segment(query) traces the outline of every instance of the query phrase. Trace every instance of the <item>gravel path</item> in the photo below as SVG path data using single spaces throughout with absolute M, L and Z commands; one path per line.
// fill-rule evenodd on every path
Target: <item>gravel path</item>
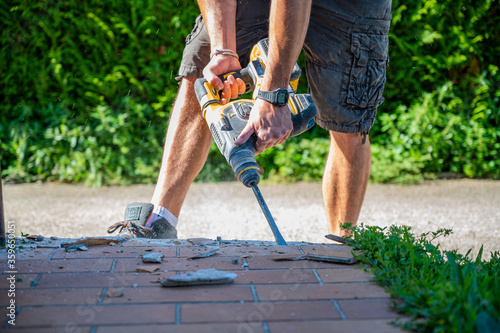
M 387 226 L 394 224 L 411 226 L 415 232 L 420 233 L 445 228 L 453 229 L 453 235 L 439 240 L 444 249 L 457 249 L 464 254 L 471 247 L 475 254 L 483 243 L 486 252 L 500 250 L 500 181 L 476 180 L 438 180 L 410 186 L 388 185 L 369 185 L 360 221 L 369 225 Z M 17 236 L 20 232 L 64 237 L 104 236 L 109 225 L 122 219 L 126 204 L 133 201 L 149 201 L 153 191 L 153 185 L 139 185 L 124 187 L 104 187 L 96 189 L 78 185 L 49 183 L 35 184 L 4 185 L 5 220 L 16 222 Z M 178 228 L 178 238 L 199 237 L 254 240 L 274 240 L 273 236 L 251 190 L 236 182 L 211 184 L 192 184 L 180 217 Z M 283 185 L 260 185 L 261 190 L 285 239 L 289 241 L 302 241 L 319 243 L 328 242 L 324 237 L 327 232 L 326 219 L 321 196 L 321 185 L 317 183 L 298 183 Z

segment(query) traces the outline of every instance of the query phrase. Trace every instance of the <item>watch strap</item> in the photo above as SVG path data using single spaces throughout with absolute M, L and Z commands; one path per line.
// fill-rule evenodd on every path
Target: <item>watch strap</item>
M 267 91 L 259 90 L 256 98 L 259 98 L 273 104 L 277 106 L 283 106 L 287 104 L 288 98 L 288 91 L 285 89 L 278 89 L 274 91 Z M 281 93 L 286 93 L 287 95 L 286 101 L 283 103 L 279 103 L 278 96 Z

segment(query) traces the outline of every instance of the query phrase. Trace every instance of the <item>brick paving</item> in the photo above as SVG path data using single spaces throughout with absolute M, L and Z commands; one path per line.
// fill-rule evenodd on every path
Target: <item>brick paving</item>
M 400 332 L 390 323 L 400 317 L 392 309 L 393 298 L 372 280 L 372 276 L 359 266 L 302 260 L 290 261 L 275 261 L 275 257 L 296 257 L 306 254 L 332 254 L 347 257 L 351 256 L 351 248 L 346 245 L 298 243 L 280 247 L 270 242 L 214 241 L 204 239 L 190 240 L 128 240 L 116 245 L 91 246 L 85 251 L 68 252 L 59 245 L 75 240 L 54 239 L 38 243 L 25 244 L 16 257 L 16 315 L 15 326 L 9 324 L 5 311 L 12 297 L 7 297 L 10 286 L 5 250 L 0 251 L 0 267 L 2 274 L 0 281 L 0 331 L 37 332 L 78 332 L 85 333 L 122 332 L 259 332 L 268 333 L 291 332 Z M 233 284 L 164 288 L 159 282 L 170 276 L 204 268 L 213 268 L 238 274 Z M 164 253 L 161 265 L 142 263 L 141 255 L 150 252 Z M 206 252 L 219 247 L 216 254 L 206 258 L 188 259 L 195 255 Z M 137 266 L 159 266 L 155 273 L 137 272 Z

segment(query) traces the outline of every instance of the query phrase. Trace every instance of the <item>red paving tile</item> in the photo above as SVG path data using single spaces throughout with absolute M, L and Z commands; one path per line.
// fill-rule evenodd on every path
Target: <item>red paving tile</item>
M 239 275 L 235 280 L 234 284 L 269 284 L 284 283 L 288 284 L 305 283 L 319 283 L 319 281 L 312 270 L 291 270 L 287 269 L 285 270 L 260 270 L 238 271 L 233 272 Z
M 100 326 L 95 333 L 113 333 L 117 332 L 124 333 L 163 333 L 167 332 L 184 333 L 202 332 L 205 333 L 233 333 L 238 332 L 265 333 L 262 323 L 242 323 L 238 324 L 228 323 L 219 323 L 215 324 L 193 324 L 171 325 L 159 325 L 121 326 L 112 326 L 108 327 Z
M 152 275 L 148 273 L 144 273 L 132 274 L 123 272 L 107 273 L 84 272 L 78 273 L 63 273 L 43 274 L 39 280 L 35 288 L 57 288 L 80 287 L 84 288 L 93 287 L 107 287 L 111 288 L 124 287 L 132 287 L 135 283 L 138 286 L 151 286 L 154 281 L 162 280 L 177 273 L 173 272 L 162 272 L 158 275 Z
M 356 266 L 357 268 L 328 269 L 320 269 L 316 270 L 323 283 L 328 283 L 351 282 L 368 282 L 372 280 L 372 275 L 368 274 L 363 270 Z
M 56 249 L 52 248 L 38 248 L 40 249 L 35 249 L 31 251 L 22 252 L 16 253 L 16 259 L 17 261 L 22 260 L 48 260 L 52 254 L 53 254 Z
M 170 257 L 176 257 L 176 248 L 171 248 L 147 247 L 141 248 L 114 246 L 101 246 L 97 247 L 91 247 L 86 251 L 82 251 L 66 252 L 65 249 L 57 249 L 51 259 L 82 259 L 105 258 L 141 258 L 141 255 L 152 251 L 164 254 L 165 258 Z
M 273 256 L 256 256 L 254 257 L 245 258 L 247 259 L 249 269 L 261 270 L 262 269 L 316 269 L 337 267 L 341 268 L 345 268 L 345 265 L 336 264 L 324 262 L 311 261 L 307 260 L 287 261 L 276 261 L 272 260 Z
M 396 318 L 397 314 L 392 310 L 391 306 L 393 302 L 391 299 L 383 299 L 381 300 L 339 300 L 338 303 L 342 311 L 345 315 L 347 319 L 365 319 Z
M 243 246 L 234 246 L 222 245 L 217 252 L 217 255 L 222 256 L 229 256 L 237 258 L 241 256 L 277 255 L 301 255 L 301 253 L 298 246 L 259 246 L 241 245 Z M 217 248 L 218 246 L 203 247 L 199 246 L 181 246 L 179 257 L 188 257 L 202 253 Z
M 36 281 L 39 275 L 40 274 L 15 274 L 15 278 L 16 282 L 15 281 L 16 288 L 29 288 L 31 285 L 31 281 Z M 8 289 L 10 285 L 10 281 L 6 279 L 12 274 L 4 274 L 0 280 L 0 289 Z
M 234 286 L 205 286 L 189 287 L 167 288 L 156 286 L 148 287 L 124 288 L 124 297 L 106 299 L 109 304 L 138 303 L 162 303 L 185 302 L 208 302 L 239 301 L 253 301 L 253 296 L 250 287 L 240 286 Z
M 110 271 L 113 259 L 77 259 L 71 260 L 59 259 L 57 260 L 23 260 L 16 262 L 17 270 L 20 273 L 42 273 L 73 272 L 87 272 L 106 271 Z
M 189 304 L 181 306 L 181 323 L 198 323 L 203 322 L 207 323 L 214 322 L 256 322 L 286 320 L 302 320 L 325 319 L 339 319 L 342 317 L 332 302 L 324 301 L 305 301 L 303 302 L 281 302 L 237 303 L 213 304 Z
M 382 333 L 388 333 L 401 332 L 401 330 L 390 325 L 387 320 L 341 320 L 331 321 L 322 320 L 320 321 L 285 322 L 270 322 L 268 325 L 270 333 L 293 333 L 316 332 L 338 332 L 361 333 L 369 333 L 373 332 Z
M 113 306 L 103 305 L 68 307 L 27 307 L 21 309 L 16 319 L 16 327 L 57 327 L 61 326 L 71 328 L 73 331 L 76 326 L 85 325 L 132 324 L 150 323 L 148 324 L 171 323 L 175 323 L 175 305 L 129 305 Z
M 220 270 L 244 270 L 243 263 L 241 260 L 238 264 L 233 264 L 231 258 L 227 257 L 219 257 L 215 256 L 206 258 L 191 260 L 184 258 L 168 258 L 163 260 L 161 265 L 160 271 L 191 271 L 215 267 Z M 135 272 L 138 266 L 144 265 L 141 259 L 119 259 L 118 258 L 114 272 Z
M 22 289 L 17 291 L 16 302 L 18 306 L 49 305 L 90 305 L 97 304 L 102 292 L 102 288 L 75 288 L 53 289 L 42 289 L 38 288 L 36 289 Z
M 30 327 L 20 328 L 19 327 L 13 328 L 9 328 L 9 330 L 4 330 L 7 332 L 24 333 L 69 333 L 67 332 L 90 333 L 92 330 L 92 326 L 80 326 L 76 327 L 69 327 L 69 329 L 65 327 L 58 327 L 42 328 L 38 327 L 34 328 Z M 0 332 L 4 332 L 1 329 Z
M 154 241 L 130 240 L 115 246 L 92 247 L 85 251 L 67 252 L 63 249 L 24 249 L 18 254 L 16 265 L 16 303 L 18 310 L 14 332 L 108 332 L 143 333 L 175 331 L 180 332 L 328 332 L 332 330 L 350 332 L 400 332 L 386 323 L 398 317 L 390 308 L 392 300 L 383 288 L 371 282 L 372 276 L 355 265 L 346 265 L 309 261 L 272 261 L 275 256 L 300 256 L 304 253 L 328 253 L 349 257 L 351 248 L 339 245 L 306 244 L 283 246 L 260 242 L 237 242 L 197 246 L 184 241 Z M 238 276 L 233 284 L 228 285 L 164 288 L 158 282 L 169 276 L 206 268 L 235 272 Z M 165 254 L 158 274 L 136 272 L 137 266 L 146 266 L 139 257 L 150 249 Z M 191 256 L 208 251 L 218 246 L 219 250 L 211 257 L 189 260 Z M 6 279 L 0 279 L 0 293 L 6 294 L 10 285 Z M 107 297 L 106 291 L 123 291 L 122 297 Z M 0 321 L 0 329 L 8 327 L 4 316 Z
M 256 286 L 255 288 L 260 301 L 295 300 L 311 300 L 336 299 L 386 298 L 391 296 L 374 283 L 343 283 L 341 284 L 325 284 L 321 285 L 313 284 L 309 285 L 305 284 L 285 285 L 274 285 Z

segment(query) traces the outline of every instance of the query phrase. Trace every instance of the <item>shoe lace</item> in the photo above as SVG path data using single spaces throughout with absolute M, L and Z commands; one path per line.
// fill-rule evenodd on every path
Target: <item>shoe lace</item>
M 118 229 L 119 227 L 120 229 L 119 231 L 120 233 L 124 230 L 135 237 L 137 237 L 154 238 L 155 234 L 155 232 L 150 228 L 138 225 L 130 221 L 122 221 L 115 223 L 109 227 L 108 227 L 107 231 L 108 233 L 112 233 Z

